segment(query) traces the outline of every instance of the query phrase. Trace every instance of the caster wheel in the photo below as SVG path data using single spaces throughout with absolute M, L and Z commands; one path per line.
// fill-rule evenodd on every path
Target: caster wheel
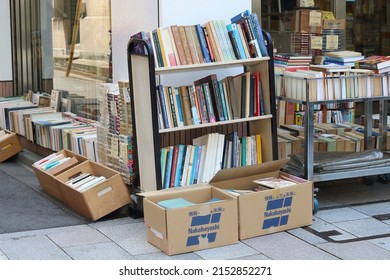
M 317 199 L 315 198 L 313 198 L 313 215 L 317 213 L 319 209 L 319 203 Z
M 374 184 L 375 182 L 375 177 L 373 176 L 368 176 L 364 178 L 364 181 L 366 185 L 370 186 Z
M 379 181 L 385 184 L 386 184 L 390 183 L 390 174 L 384 174 L 379 176 Z

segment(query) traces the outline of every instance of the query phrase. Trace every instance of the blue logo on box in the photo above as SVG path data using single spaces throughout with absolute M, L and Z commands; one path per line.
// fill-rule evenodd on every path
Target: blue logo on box
M 289 214 L 291 213 L 291 208 L 293 197 L 291 196 L 289 197 L 281 198 L 270 200 L 267 201 L 267 206 L 266 210 L 264 213 L 265 220 L 264 218 L 262 229 L 267 229 L 272 227 L 276 227 L 280 226 L 285 225 L 288 223 Z
M 191 235 L 187 239 L 186 247 L 199 245 L 201 242 L 205 242 L 210 243 L 215 242 L 217 234 L 216 231 L 220 228 L 219 224 L 221 216 L 221 213 L 212 213 L 214 214 L 201 215 L 192 217 L 190 227 L 188 230 L 188 234 Z

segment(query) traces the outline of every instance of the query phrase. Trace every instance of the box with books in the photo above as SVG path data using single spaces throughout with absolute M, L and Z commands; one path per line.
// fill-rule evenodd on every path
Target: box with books
M 287 159 L 264 163 L 259 165 L 247 166 L 233 169 L 220 170 L 208 184 L 218 188 L 223 189 L 227 192 L 237 195 L 238 210 L 239 240 L 309 225 L 312 223 L 313 197 L 313 182 L 296 177 L 281 171 L 283 164 L 287 162 Z
M 6 130 L 0 130 L 0 162 L 2 162 L 22 151 L 22 147 L 19 142 L 18 138 L 16 134 L 10 131 Z
M 130 203 L 130 196 L 129 191 L 123 180 L 122 176 L 116 171 L 97 163 L 89 161 L 85 161 L 69 169 L 56 176 L 55 178 L 59 186 L 62 199 L 65 205 L 81 215 L 93 221 L 97 220 Z
M 62 150 L 60 151 L 49 155 L 36 162 L 32 166 L 33 170 L 36 175 L 41 186 L 42 190 L 56 198 L 62 200 L 60 188 L 56 180 L 55 181 L 55 176 L 64 171 L 88 159 L 68 150 Z
M 147 236 L 147 241 L 169 255 L 184 253 L 221 246 L 233 244 L 238 242 L 237 207 L 236 199 L 233 195 L 212 186 L 197 185 L 195 186 L 178 188 L 144 193 L 143 205 L 144 211 L 144 221 L 146 226 Z

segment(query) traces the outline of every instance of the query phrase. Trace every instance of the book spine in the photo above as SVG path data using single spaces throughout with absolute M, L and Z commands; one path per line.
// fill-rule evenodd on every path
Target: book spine
M 188 87 L 188 91 L 190 103 L 191 109 L 191 113 L 194 125 L 200 124 L 198 109 L 197 104 L 196 106 L 196 101 L 194 87 L 193 85 L 189 85 Z
M 184 122 L 186 126 L 191 125 L 193 125 L 193 121 L 191 113 L 191 107 L 189 97 L 188 90 L 187 86 L 180 86 L 179 89 L 180 96 L 182 108 L 183 110 Z
M 191 35 L 193 39 L 195 45 L 196 51 L 198 58 L 199 63 L 204 63 L 205 61 L 205 59 L 202 50 L 198 35 L 197 34 L 196 26 L 195 25 L 191 25 L 190 27 L 191 31 Z
M 183 47 L 185 55 L 186 60 L 188 64 L 193 64 L 193 63 L 190 50 L 189 48 L 189 44 L 186 35 L 185 30 L 185 26 L 179 26 L 179 32 Z
M 253 25 L 253 30 L 259 45 L 260 51 L 263 57 L 268 56 L 269 56 L 267 49 L 262 31 L 262 29 L 256 13 L 251 13 L 250 17 Z
M 196 49 L 194 40 L 191 33 L 191 27 L 190 25 L 186 25 L 184 28 L 186 37 L 188 42 L 188 46 L 190 51 L 192 62 L 195 64 L 199 64 L 200 62 L 198 58 L 197 51 Z
M 208 63 L 212 61 L 211 60 L 208 46 L 206 40 L 203 28 L 202 27 L 200 24 L 196 24 L 198 25 L 195 25 L 196 31 L 199 41 L 202 52 L 204 58 L 204 62 Z
M 167 106 L 165 102 L 164 90 L 162 85 L 158 85 L 157 88 L 157 92 L 159 96 L 159 99 L 161 103 L 161 106 L 163 118 L 163 122 L 164 128 L 169 128 L 169 123 L 167 110 Z
M 175 178 L 174 183 L 174 187 L 176 187 L 180 186 L 181 181 L 183 174 L 183 168 L 184 162 L 185 150 L 186 146 L 183 144 L 179 144 L 178 147 L 178 153 Z
M 199 182 L 199 178 L 198 180 L 199 175 L 200 165 L 202 158 L 202 151 L 204 147 L 205 146 L 198 146 L 197 144 L 196 148 L 197 147 L 196 153 L 197 153 L 195 162 L 192 164 L 194 165 L 193 170 L 194 170 L 192 180 L 192 184 L 195 184 Z
M 164 65 L 164 64 L 163 60 L 160 46 L 159 41 L 157 35 L 157 31 L 155 30 L 152 31 L 153 40 L 155 47 L 155 51 L 156 51 L 155 55 L 157 56 L 158 66 L 159 67 L 163 67 Z
M 179 29 L 177 25 L 173 25 L 169 28 L 171 28 L 172 33 L 175 44 L 177 51 L 180 63 L 180 65 L 187 65 L 188 63 L 186 59 L 186 58 L 183 45 L 180 34 Z
M 206 21 L 205 27 L 207 39 L 208 39 L 210 44 L 213 56 L 216 62 L 218 62 L 222 61 L 221 55 L 216 43 L 216 36 L 212 29 L 211 21 L 207 22 Z
M 210 38 L 209 38 L 210 36 L 207 30 L 206 26 L 202 27 L 204 35 L 205 35 L 205 39 L 207 44 L 207 47 L 209 51 L 210 57 L 211 62 L 215 62 L 216 60 L 214 53 L 214 51 L 211 44 Z
M 178 117 L 177 119 L 176 109 L 174 105 L 174 95 L 172 87 L 169 86 L 167 87 L 169 100 L 169 105 L 171 109 L 172 118 L 173 124 L 174 127 L 178 127 Z
M 225 93 L 223 87 L 222 81 L 217 81 L 219 93 L 221 101 L 222 109 L 224 117 L 224 120 L 228 120 L 229 119 L 228 116 L 227 106 L 226 104 Z
M 229 37 L 225 21 L 223 20 L 218 20 L 218 22 L 222 31 L 222 33 L 223 39 L 227 46 L 228 51 L 230 59 L 233 60 L 237 59 L 236 58 L 231 41 Z
M 227 25 L 228 35 L 230 40 L 233 48 L 234 54 L 237 59 L 241 59 L 244 57 L 243 54 L 243 50 L 241 51 L 242 46 L 239 47 L 239 39 L 237 30 L 232 28 L 236 28 L 236 26 L 235 24 L 229 24 Z M 233 27 L 234 25 L 235 27 Z
M 177 170 L 178 156 L 179 148 L 178 146 L 174 146 L 173 149 L 172 160 L 172 164 L 169 182 L 169 188 L 173 188 L 174 187 L 175 179 L 176 174 Z
M 181 104 L 180 96 L 179 91 L 177 87 L 175 87 L 174 90 L 174 96 L 175 108 L 177 108 L 178 122 L 179 127 L 185 126 L 184 125 L 184 121 L 183 112 Z
M 163 38 L 161 30 L 161 28 L 157 28 L 156 31 L 160 49 L 163 63 L 163 66 L 167 67 L 168 65 L 169 67 L 169 62 L 167 61 L 167 57 L 164 44 Z
M 206 107 L 207 109 L 207 113 L 209 120 L 210 123 L 216 122 L 216 119 L 214 111 L 212 102 L 210 92 L 209 85 L 208 83 L 204 83 L 200 86 L 202 86 L 205 98 Z
M 196 85 L 195 88 L 196 93 L 199 104 L 201 120 L 202 124 L 206 123 L 210 122 L 209 121 L 206 104 L 204 93 L 202 88 L 200 85 Z
M 170 180 L 172 167 L 173 149 L 172 145 L 171 147 L 168 147 L 167 158 L 165 169 L 165 173 L 164 188 L 169 188 L 170 184 Z

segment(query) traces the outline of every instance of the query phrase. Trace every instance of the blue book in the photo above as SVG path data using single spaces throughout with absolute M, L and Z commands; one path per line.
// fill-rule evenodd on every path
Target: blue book
M 229 117 L 227 109 L 226 101 L 226 97 L 225 92 L 223 88 L 223 85 L 221 81 L 218 81 L 218 86 L 221 99 L 222 109 L 224 117 L 224 120 L 229 120 Z
M 260 50 L 261 53 L 263 57 L 268 56 L 269 56 L 262 31 L 262 29 L 256 13 L 251 13 L 250 16 L 251 21 L 253 25 L 253 31 L 256 38 L 257 39 Z
M 165 97 L 164 90 L 162 85 L 158 85 L 157 88 L 157 92 L 159 96 L 159 99 L 161 103 L 161 108 L 163 116 L 163 122 L 164 128 L 169 128 L 169 122 L 168 118 L 167 105 L 165 101 Z
M 202 51 L 204 58 L 204 59 L 206 63 L 211 62 L 211 59 L 207 44 L 203 29 L 201 25 L 199 24 L 197 24 L 195 25 L 197 33 Z
M 183 198 L 172 198 L 174 199 L 170 199 L 157 202 L 158 205 L 167 209 L 184 207 L 191 206 L 195 204 Z
M 184 144 L 179 144 L 178 147 L 178 155 L 176 169 L 174 184 L 174 187 L 176 187 L 180 186 L 181 181 L 182 177 L 183 167 L 184 162 L 184 158 L 186 147 Z
M 194 165 L 192 171 L 193 169 L 193 174 L 191 174 L 190 180 L 190 184 L 194 184 L 198 183 L 198 179 L 200 167 L 201 158 L 203 146 L 195 145 L 196 150 L 194 156 Z M 192 181 L 191 179 L 192 177 Z
M 165 168 L 165 174 L 164 185 L 163 183 L 164 188 L 169 188 L 170 181 L 170 177 L 172 168 L 173 150 L 173 146 L 169 147 L 169 150 L 167 154 L 167 160 Z
M 183 110 L 181 104 L 181 100 L 179 92 L 176 87 L 175 90 L 175 95 L 177 107 L 178 110 L 179 124 L 182 124 L 179 126 L 183 126 L 184 124 Z
M 247 146 L 246 139 L 245 137 L 241 137 L 241 166 L 245 166 L 247 165 L 246 152 L 247 147 L 245 146 Z
M 235 23 L 231 23 L 226 26 L 227 28 L 228 33 L 229 37 L 232 42 L 233 48 L 235 47 L 238 49 L 236 49 L 238 53 L 238 59 L 245 59 L 246 57 L 245 51 L 244 50 L 244 46 L 237 29 L 237 24 Z

